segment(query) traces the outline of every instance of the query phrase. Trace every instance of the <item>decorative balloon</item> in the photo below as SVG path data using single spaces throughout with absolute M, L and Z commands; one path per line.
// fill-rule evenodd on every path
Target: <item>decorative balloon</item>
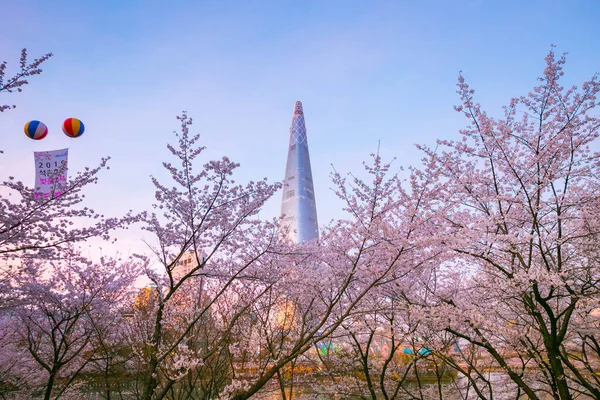
M 83 123 L 79 119 L 75 118 L 67 118 L 63 123 L 62 129 L 65 134 L 70 137 L 75 138 L 79 137 L 84 133 L 85 127 Z
M 24 127 L 24 131 L 26 135 L 30 138 L 34 140 L 40 140 L 46 137 L 48 133 L 48 129 L 46 125 L 38 120 L 33 120 L 26 123 Z

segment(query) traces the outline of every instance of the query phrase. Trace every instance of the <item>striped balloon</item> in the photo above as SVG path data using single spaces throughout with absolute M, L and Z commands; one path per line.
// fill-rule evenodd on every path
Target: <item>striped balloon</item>
M 34 140 L 40 140 L 46 137 L 48 133 L 48 129 L 46 125 L 38 120 L 33 120 L 26 123 L 24 127 L 24 131 L 26 135 L 30 138 Z
M 65 134 L 70 137 L 75 138 L 81 136 L 84 132 L 85 128 L 83 123 L 79 119 L 73 118 L 67 118 L 63 123 L 62 129 Z

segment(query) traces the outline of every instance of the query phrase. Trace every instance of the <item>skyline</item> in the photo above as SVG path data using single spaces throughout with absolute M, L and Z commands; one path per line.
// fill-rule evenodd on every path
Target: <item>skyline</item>
M 40 1 L 9 1 L 3 4 L 6 17 L 0 30 L 0 52 L 11 73 L 17 68 L 20 50 L 26 46 L 32 59 L 51 51 L 56 55 L 43 65 L 43 75 L 33 77 L 23 93 L 3 97 L 18 106 L 0 117 L 2 181 L 12 174 L 30 186 L 33 182 L 33 152 L 69 147 L 71 173 L 96 164 L 104 156 L 111 156 L 111 170 L 101 174 L 99 185 L 88 190 L 88 205 L 107 215 L 119 215 L 131 208 L 147 210 L 155 197 L 149 175 L 165 178 L 160 163 L 169 156 L 165 146 L 178 126 L 175 116 L 186 110 L 195 121 L 192 131 L 201 133 L 207 160 L 225 155 L 242 164 L 237 181 L 266 178 L 281 182 L 288 136 L 289 104 L 300 98 L 310 116 L 312 163 L 321 224 L 342 216 L 339 202 L 329 188 L 331 164 L 339 171 L 360 173 L 362 162 L 381 145 L 381 155 L 387 160 L 397 157 L 393 167 L 418 165 L 420 157 L 414 143 L 434 144 L 436 139 L 455 138 L 468 121 L 451 107 L 459 102 L 455 86 L 460 69 L 485 109 L 497 116 L 510 97 L 527 94 L 544 68 L 543 58 L 554 43 L 558 55 L 568 50 L 565 83 L 582 82 L 598 71 L 600 56 L 595 38 L 599 37 L 600 27 L 594 22 L 600 8 L 597 2 L 502 2 L 467 1 L 457 6 L 443 2 L 409 3 L 388 1 L 372 2 L 275 2 L 183 2 L 177 7 L 166 7 L 160 2 L 47 3 Z M 78 139 L 68 139 L 59 129 L 63 119 L 76 116 L 86 124 L 86 133 Z M 34 142 L 23 135 L 23 125 L 30 120 L 41 120 L 50 130 L 45 140 Z M 260 216 L 270 219 L 279 215 L 280 195 L 275 195 Z M 133 234 L 129 234 L 130 243 L 141 243 Z

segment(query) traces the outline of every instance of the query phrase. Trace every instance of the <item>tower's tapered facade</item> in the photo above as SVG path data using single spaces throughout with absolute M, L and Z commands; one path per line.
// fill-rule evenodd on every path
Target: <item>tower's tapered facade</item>
M 302 102 L 296 101 L 294 109 L 291 126 L 287 160 L 285 174 L 281 212 L 283 218 L 281 226 L 289 228 L 289 236 L 295 243 L 301 243 L 318 237 L 318 226 L 315 197 L 304 116 Z

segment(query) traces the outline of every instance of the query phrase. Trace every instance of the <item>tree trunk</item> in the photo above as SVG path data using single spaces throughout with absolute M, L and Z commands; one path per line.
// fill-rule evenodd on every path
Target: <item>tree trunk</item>
M 53 369 L 50 373 L 48 380 L 44 397 L 44 400 L 50 400 L 51 398 L 51 394 L 52 392 L 57 371 Z
M 563 365 L 560 359 L 559 349 L 555 347 L 554 343 L 548 343 L 547 348 L 549 361 L 559 394 L 561 400 L 572 400 L 572 396 L 567 382 Z
M 158 355 L 162 332 L 162 319 L 164 304 L 161 302 L 158 307 L 155 322 L 155 327 L 152 339 L 152 343 L 150 351 L 150 355 L 149 368 L 146 370 L 148 375 L 145 379 L 144 389 L 141 400 L 151 400 L 154 393 L 158 385 L 157 369 L 158 363 Z

